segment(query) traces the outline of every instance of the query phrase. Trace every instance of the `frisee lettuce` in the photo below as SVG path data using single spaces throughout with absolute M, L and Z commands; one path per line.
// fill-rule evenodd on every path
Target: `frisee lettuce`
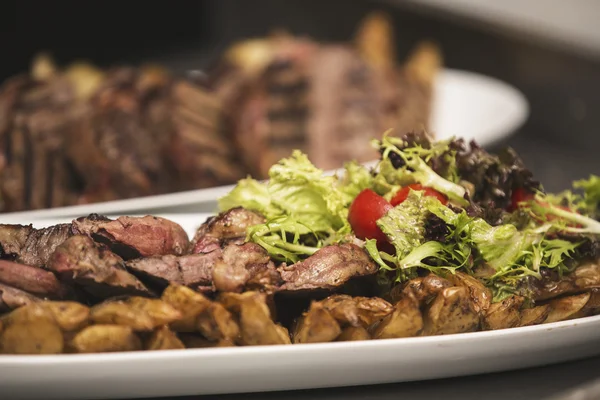
M 364 188 L 370 185 L 371 179 L 368 169 L 356 163 L 347 163 L 345 179 L 325 175 L 323 171 L 313 165 L 305 154 L 297 150 L 270 168 L 268 182 L 259 182 L 251 178 L 244 179 L 227 195 L 219 199 L 218 205 L 221 211 L 240 206 L 260 212 L 267 219 L 266 223 L 251 227 L 247 233 L 247 240 L 257 243 L 267 250 L 272 257 L 281 261 L 294 262 L 312 254 L 323 245 L 343 242 L 352 231 L 348 221 L 348 209 L 355 196 Z
M 461 206 L 468 206 L 469 202 L 465 199 L 466 189 L 462 186 L 437 174 L 426 162 L 432 158 L 438 156 L 448 150 L 449 141 L 445 142 L 441 141 L 436 143 L 430 150 L 417 145 L 400 149 L 405 143 L 399 138 L 389 136 L 389 132 L 385 132 L 381 140 L 373 140 L 371 144 L 382 152 L 382 160 L 379 164 L 379 173 L 375 180 L 377 185 L 376 190 L 385 191 L 384 195 L 389 194 L 399 187 L 414 183 L 418 183 L 432 188 L 444 194 L 452 201 Z M 390 158 L 391 153 L 401 158 L 404 165 L 400 168 L 395 168 Z M 449 177 L 458 181 L 457 168 L 449 168 Z

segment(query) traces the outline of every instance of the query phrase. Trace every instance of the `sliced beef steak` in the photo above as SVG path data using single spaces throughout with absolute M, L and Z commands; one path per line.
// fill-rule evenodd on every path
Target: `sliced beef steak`
M 222 255 L 221 250 L 217 250 L 209 253 L 196 254 L 181 256 L 167 255 L 160 257 L 150 257 L 131 260 L 126 263 L 127 268 L 133 273 L 143 279 L 155 283 L 164 288 L 173 283 L 184 285 L 199 291 L 212 290 L 212 271 L 216 262 Z
M 0 312 L 8 311 L 34 302 L 41 301 L 41 299 L 25 291 L 15 288 L 11 286 L 0 283 Z
M 136 217 L 124 216 L 114 220 L 94 214 L 84 217 L 73 220 L 73 229 L 75 233 L 88 235 L 96 241 L 107 245 L 114 252 L 125 259 L 131 259 L 141 257 L 159 256 L 168 254 L 181 255 L 187 251 L 189 244 L 189 239 L 182 227 L 175 223 L 166 219 L 152 216 Z
M 54 272 L 65 282 L 71 282 L 81 287 L 87 292 L 100 299 L 121 295 L 138 295 L 147 296 L 152 295 L 151 291 L 134 276 L 129 273 L 125 268 L 123 259 L 113 253 L 104 246 L 96 243 L 87 236 L 77 235 L 70 238 L 57 248 L 50 258 L 47 267 Z
M 38 296 L 51 299 L 60 299 L 65 297 L 70 290 L 59 281 L 53 273 L 39 268 L 8 261 L 0 260 L 0 283 L 2 283 Z
M 64 242 L 71 234 L 71 224 L 62 224 L 56 225 L 46 228 L 36 229 L 29 225 L 5 225 L 0 225 L 0 258 L 31 266 L 41 267 L 45 266 L 51 254 L 53 253 L 57 246 Z
M 323 247 L 307 259 L 289 266 L 282 266 L 277 269 L 285 283 L 280 287 L 280 291 L 294 291 L 320 289 L 337 289 L 352 278 L 374 274 L 378 268 L 363 249 L 353 244 L 343 244 Z
M 251 226 L 261 224 L 266 221 L 264 217 L 258 213 L 241 207 L 237 207 L 221 213 L 216 216 L 210 217 L 197 231 L 192 241 L 191 248 L 193 253 L 206 253 L 220 248 L 228 243 L 235 243 L 240 244 L 244 243 L 247 228 Z
M 142 279 L 149 279 L 165 288 L 170 283 L 181 284 L 202 292 L 224 291 L 229 292 L 240 292 L 247 288 L 251 288 L 271 291 L 280 284 L 280 277 L 265 250 L 253 243 L 247 243 L 240 245 L 229 243 L 223 250 L 219 249 L 206 253 L 193 254 L 177 257 L 172 255 L 144 258 L 128 261 L 126 264 L 130 271 L 137 275 Z

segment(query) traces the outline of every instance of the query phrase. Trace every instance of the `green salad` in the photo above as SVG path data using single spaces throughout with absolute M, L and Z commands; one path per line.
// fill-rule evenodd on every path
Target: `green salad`
M 460 270 L 481 280 L 493 291 L 496 302 L 512 294 L 527 295 L 531 283 L 550 271 L 561 276 L 571 271 L 584 260 L 596 260 L 600 255 L 599 243 L 600 233 L 600 177 L 593 175 L 586 179 L 573 182 L 573 189 L 554 194 L 548 194 L 512 149 L 492 155 L 474 143 L 467 144 L 463 139 L 433 141 L 424 134 L 410 134 L 398 138 L 387 133 L 371 143 L 382 156 L 373 168 L 349 161 L 338 174 L 329 175 L 314 166 L 306 155 L 298 151 L 270 168 L 269 181 L 261 182 L 249 177 L 240 181 L 230 193 L 219 200 L 220 210 L 226 210 L 239 206 L 259 212 L 267 218 L 264 224 L 252 226 L 247 233 L 247 240 L 264 247 L 273 259 L 288 263 L 298 262 L 327 245 L 346 242 L 360 243 L 379 266 L 379 283 L 383 289 L 426 273 L 445 274 Z

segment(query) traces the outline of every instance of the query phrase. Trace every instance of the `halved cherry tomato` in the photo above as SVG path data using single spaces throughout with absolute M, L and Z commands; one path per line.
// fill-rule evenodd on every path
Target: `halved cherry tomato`
M 400 204 L 405 201 L 408 196 L 411 189 L 415 191 L 423 191 L 425 196 L 436 197 L 442 204 L 447 205 L 448 199 L 446 196 L 434 189 L 429 187 L 424 187 L 418 183 L 414 183 L 416 184 L 411 184 L 400 189 L 393 197 L 390 202 L 392 206 L 396 206 Z
M 350 206 L 348 218 L 350 224 L 356 236 L 361 239 L 375 239 L 379 242 L 387 242 L 387 237 L 377 226 L 376 221 L 387 213 L 393 207 L 389 202 L 370 189 L 365 189 L 359 193 Z
M 521 202 L 532 200 L 534 198 L 534 194 L 528 191 L 523 188 L 519 187 L 513 191 L 511 198 L 511 203 L 508 208 L 508 211 L 512 212 L 512 211 L 516 210 Z

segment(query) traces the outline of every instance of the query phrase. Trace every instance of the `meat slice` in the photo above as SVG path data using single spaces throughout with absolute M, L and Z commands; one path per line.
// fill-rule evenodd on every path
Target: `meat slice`
M 0 283 L 0 312 L 11 310 L 34 302 L 41 301 L 41 299 L 25 291 L 15 288 L 11 286 Z
M 377 270 L 376 264 L 371 260 L 366 252 L 357 245 L 347 243 L 343 244 L 327 246 L 320 249 L 307 259 L 289 266 L 284 265 L 278 268 L 281 278 L 285 283 L 280 287 L 279 291 L 293 291 L 319 289 L 333 289 L 338 288 L 352 278 L 374 274 Z
M 170 283 L 180 284 L 201 292 L 219 291 L 224 292 L 240 292 L 246 289 L 252 289 L 272 292 L 280 285 L 281 281 L 278 273 L 265 250 L 253 243 L 247 243 L 240 245 L 229 243 L 223 250 L 219 249 L 210 252 L 180 256 L 167 255 L 160 257 L 150 257 L 131 260 L 126 263 L 127 268 L 141 279 L 156 283 L 162 287 L 166 287 Z
M 157 284 L 162 287 L 167 287 L 170 283 L 174 283 L 187 286 L 199 291 L 203 291 L 212 290 L 212 273 L 215 263 L 221 258 L 222 254 L 220 250 L 207 253 L 197 254 L 181 256 L 167 255 L 160 257 L 153 257 L 143 258 L 127 261 L 126 266 L 130 271 L 144 280 Z
M 47 298 L 54 299 L 64 298 L 68 292 L 68 288 L 65 285 L 61 284 L 53 273 L 39 268 L 13 262 L 0 260 L 0 283 L 6 284 L 18 289 L 24 290 L 32 294 Z
M 264 223 L 266 221 L 264 217 L 258 213 L 241 207 L 236 207 L 209 218 L 197 231 L 192 241 L 192 253 L 206 253 L 222 247 L 226 244 L 231 242 L 239 244 L 243 243 L 246 235 L 246 231 L 248 227 Z
M 0 258 L 10 260 L 31 266 L 41 267 L 45 266 L 50 256 L 59 245 L 72 235 L 71 228 L 71 224 L 62 224 L 40 229 L 33 228 L 32 225 L 10 225 L 4 224 L 0 226 Z
M 246 243 L 241 245 L 231 244 L 225 247 L 222 259 L 217 261 L 212 272 L 213 284 L 216 290 L 223 292 L 241 292 L 252 279 L 252 286 L 258 286 L 259 289 L 271 291 L 279 284 L 280 278 L 268 254 L 263 248 L 256 244 L 252 243 Z
M 71 237 L 58 247 L 49 259 L 47 267 L 58 275 L 64 282 L 71 282 L 81 287 L 87 292 L 100 299 L 126 294 L 146 296 L 153 295 L 137 278 L 126 271 L 123 259 L 110 251 L 106 247 L 96 244 L 87 236 L 77 235 Z
M 122 216 L 115 220 L 94 214 L 84 217 L 73 220 L 73 233 L 88 235 L 96 241 L 107 245 L 114 252 L 125 259 L 131 259 L 141 257 L 159 256 L 168 254 L 181 255 L 187 251 L 189 244 L 189 238 L 181 226 L 169 220 L 154 216 L 134 217 Z

